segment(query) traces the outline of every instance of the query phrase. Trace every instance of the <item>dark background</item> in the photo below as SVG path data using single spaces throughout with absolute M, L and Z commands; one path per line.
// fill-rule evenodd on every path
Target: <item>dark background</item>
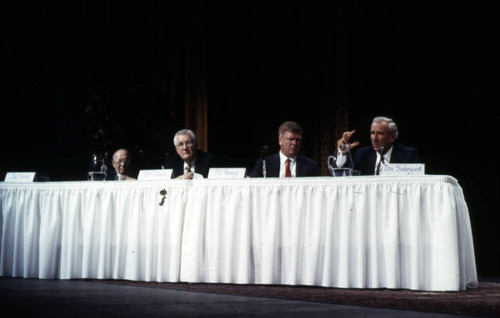
M 277 128 L 284 120 L 295 120 L 304 126 L 304 153 L 320 161 L 317 146 L 325 127 L 335 124 L 335 110 L 343 109 L 347 112 L 349 128 L 357 130 L 356 136 L 363 145 L 369 144 L 369 125 L 375 115 L 391 116 L 400 126 L 400 142 L 420 148 L 428 173 L 454 176 L 462 186 L 469 209 L 474 235 L 478 273 L 484 276 L 500 276 L 500 236 L 497 231 L 498 221 L 498 108 L 499 5 L 496 0 L 449 4 L 415 1 L 218 1 L 75 1 L 66 2 L 28 1 L 4 1 L 0 4 L 1 24 L 0 104 L 2 112 L 0 179 L 9 171 L 33 171 L 54 180 L 83 180 L 91 153 L 111 153 L 121 146 L 133 150 L 136 169 L 159 168 L 166 153 L 173 153 L 172 138 L 175 131 L 184 127 L 186 53 L 195 41 L 190 30 L 197 23 L 203 25 L 195 31 L 204 34 L 207 46 L 196 53 L 206 57 L 208 116 L 208 150 L 217 154 L 228 165 L 251 168 L 263 144 L 277 151 Z

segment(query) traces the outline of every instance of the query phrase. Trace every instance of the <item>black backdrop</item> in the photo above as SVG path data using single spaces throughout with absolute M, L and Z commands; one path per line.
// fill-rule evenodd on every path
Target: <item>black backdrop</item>
M 277 150 L 277 127 L 283 120 L 296 120 L 305 127 L 304 153 L 314 156 L 312 147 L 319 137 L 318 127 L 327 109 L 339 104 L 347 105 L 350 127 L 363 144 L 369 144 L 369 123 L 375 115 L 384 115 L 394 118 L 400 126 L 400 141 L 420 148 L 428 173 L 452 175 L 462 186 L 469 207 L 480 275 L 500 275 L 500 236 L 497 231 L 499 190 L 496 151 L 498 116 L 498 6 L 496 1 L 446 4 L 392 1 L 336 1 L 329 3 L 309 1 L 207 1 L 205 9 L 209 123 L 209 150 L 226 159 L 226 164 L 250 168 L 264 143 Z M 171 140 L 174 132 L 183 126 L 183 76 L 186 41 L 186 16 L 192 14 L 184 2 L 143 1 L 139 2 L 81 1 L 54 3 L 35 1 L 3 1 L 1 5 L 1 85 L 0 104 L 2 109 L 0 179 L 8 171 L 35 171 L 54 180 L 83 180 L 88 159 L 93 152 L 109 152 L 121 146 L 133 149 L 137 168 L 158 168 L 165 153 L 173 151 Z

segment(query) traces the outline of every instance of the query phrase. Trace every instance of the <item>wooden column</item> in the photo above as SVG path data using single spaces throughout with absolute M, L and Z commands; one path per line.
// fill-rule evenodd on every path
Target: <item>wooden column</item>
M 343 132 L 349 129 L 348 94 L 348 42 L 346 26 L 344 19 L 345 10 L 342 0 L 337 0 L 334 19 L 335 23 L 335 33 L 334 40 L 335 42 L 332 60 L 325 69 L 329 69 L 328 80 L 331 85 L 331 89 L 328 94 L 327 98 L 322 110 L 321 125 L 320 152 L 320 159 L 321 173 L 325 176 L 330 175 L 327 164 L 327 159 L 335 150 L 337 141 Z
M 337 140 L 341 137 L 342 133 L 349 129 L 348 93 L 349 86 L 348 88 L 349 79 L 348 75 L 349 47 L 347 24 L 345 20 L 346 10 L 344 7 L 344 1 L 338 0 L 337 2 L 335 39 L 336 43 L 335 58 L 335 103 L 334 124 L 333 147 L 336 148 Z
M 186 61 L 185 94 L 186 98 L 185 109 L 185 127 L 194 131 L 197 135 L 199 148 L 205 151 L 208 151 L 208 120 L 207 97 L 206 31 L 206 18 L 205 1 L 201 0 L 188 0 L 186 4 Z

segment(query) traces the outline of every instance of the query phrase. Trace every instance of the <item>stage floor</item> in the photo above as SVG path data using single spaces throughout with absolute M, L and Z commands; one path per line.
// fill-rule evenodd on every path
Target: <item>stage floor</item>
M 481 279 L 479 288 L 458 292 L 424 292 L 401 290 L 365 290 L 288 286 L 236 285 L 217 284 L 157 283 L 103 280 L 48 280 L 13 278 L 2 277 L 0 281 L 0 300 L 3 316 L 35 315 L 39 317 L 163 317 L 352 317 L 458 317 L 500 316 L 500 280 L 493 278 Z

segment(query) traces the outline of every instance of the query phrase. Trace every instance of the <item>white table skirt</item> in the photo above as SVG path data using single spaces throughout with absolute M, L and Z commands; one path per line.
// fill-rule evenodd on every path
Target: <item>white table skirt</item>
M 471 228 L 467 208 L 462 191 L 456 180 L 448 176 L 415 176 L 411 177 L 372 177 L 218 180 L 189 180 L 110 182 L 62 182 L 22 184 L 0 183 L 1 235 L 0 276 L 71 279 L 76 278 L 119 279 L 162 282 L 195 282 L 306 285 L 347 288 L 400 288 L 418 290 L 452 291 L 478 287 Z M 164 205 L 160 206 L 162 188 L 167 191 Z

